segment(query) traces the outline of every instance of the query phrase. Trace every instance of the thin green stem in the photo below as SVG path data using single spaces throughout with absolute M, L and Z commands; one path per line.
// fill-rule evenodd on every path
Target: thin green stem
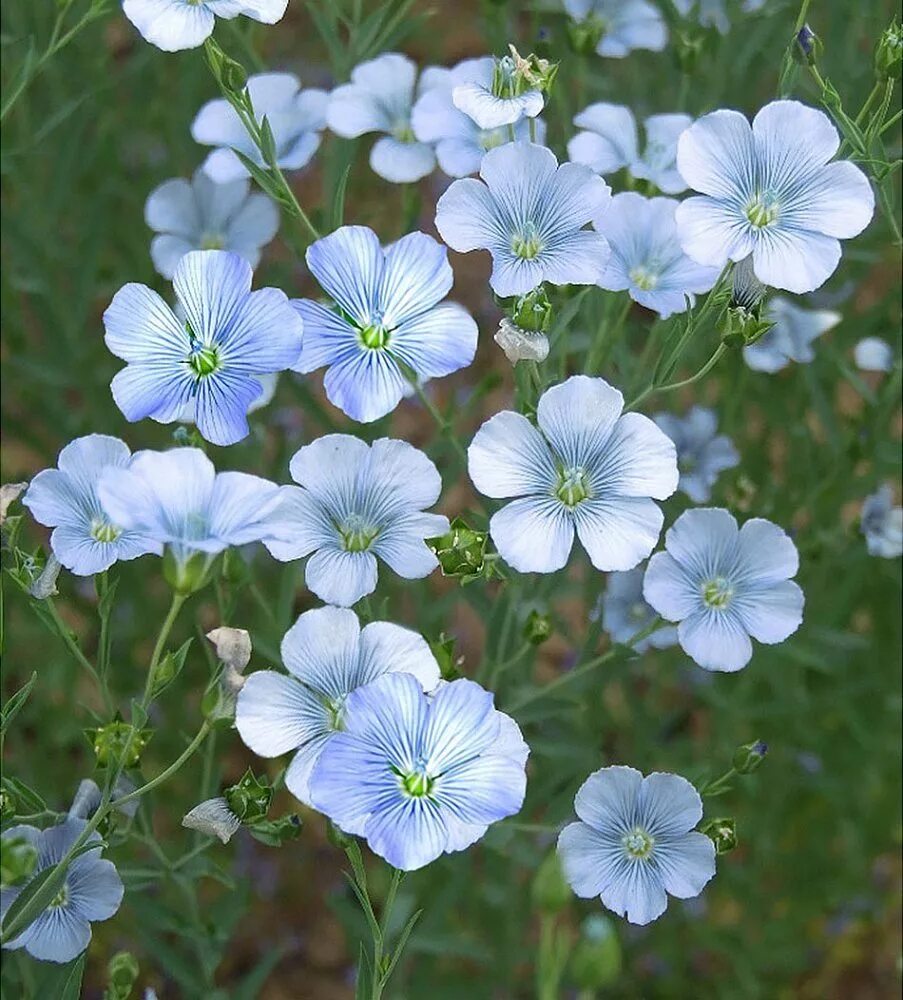
M 178 614 L 186 600 L 186 596 L 174 592 L 170 606 L 162 625 L 155 644 L 147 674 L 144 692 L 140 704 L 145 709 L 152 699 L 156 670 L 162 657 L 165 646 Z
M 202 725 L 195 737 L 178 758 L 157 776 L 133 791 L 113 801 L 110 805 L 110 809 L 117 809 L 130 802 L 142 796 L 165 781 L 179 770 L 191 757 L 204 741 L 212 728 L 212 723 L 208 718 Z
M 46 597 L 43 602 L 47 609 L 57 632 L 69 651 L 79 664 L 91 677 L 100 691 L 108 715 L 112 715 L 112 702 L 109 692 L 105 683 L 94 666 L 81 649 L 73 637 L 69 628 L 63 620 L 52 597 Z
M 433 402 L 427 395 L 418 380 L 410 378 L 410 382 L 418 397 L 428 411 L 438 427 L 442 435 L 451 443 L 462 462 L 467 463 L 467 453 L 460 441 L 456 437 L 451 423 L 444 417 Z

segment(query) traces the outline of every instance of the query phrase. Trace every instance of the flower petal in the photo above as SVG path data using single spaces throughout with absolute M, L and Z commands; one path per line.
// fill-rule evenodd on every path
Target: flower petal
M 274 757 L 298 748 L 331 730 L 329 714 L 322 701 L 297 680 L 271 670 L 250 673 L 238 694 L 236 704 L 235 725 L 244 743 L 257 754 L 264 757 Z
M 787 580 L 763 588 L 757 587 L 743 594 L 734 602 L 744 627 L 752 637 L 765 644 L 775 644 L 784 641 L 799 628 L 803 618 L 804 596 L 802 589 L 793 581 Z
M 489 527 L 493 542 L 504 560 L 518 572 L 554 572 L 566 566 L 573 542 L 574 528 L 561 503 L 553 497 L 529 496 L 514 500 L 492 516 Z
M 321 548 L 310 557 L 305 572 L 306 586 L 325 602 L 344 607 L 349 607 L 375 590 L 377 581 L 377 560 L 371 552 L 350 552 L 337 549 Z
M 475 486 L 482 494 L 497 499 L 519 496 L 529 493 L 547 491 L 556 481 L 555 466 L 548 445 L 537 429 L 523 415 L 510 411 L 502 411 L 485 422 L 475 435 L 468 449 L 468 472 Z
M 585 501 L 574 508 L 575 523 L 578 536 L 595 568 L 605 572 L 629 570 L 646 558 L 657 545 L 665 515 L 651 498 L 614 496 L 609 499 L 601 497 Z
M 376 174 L 393 183 L 413 183 L 425 177 L 435 169 L 436 163 L 435 153 L 430 145 L 418 142 L 405 142 L 390 136 L 383 136 L 376 141 L 371 150 L 369 160 L 371 168 Z
M 636 800 L 640 790 L 643 778 L 641 772 L 629 766 L 616 765 L 603 768 L 589 775 L 578 791 L 574 803 L 577 816 L 598 832 L 619 834 L 630 827 L 633 820 Z
M 679 623 L 678 630 L 679 643 L 686 653 L 703 668 L 714 671 L 735 672 L 746 666 L 752 655 L 752 645 L 739 615 L 731 611 L 720 611 L 701 608 Z
M 547 390 L 540 399 L 537 408 L 537 422 L 558 458 L 569 467 L 579 467 L 591 465 L 594 459 L 605 451 L 608 440 L 623 409 L 623 395 L 601 378 L 576 375 Z

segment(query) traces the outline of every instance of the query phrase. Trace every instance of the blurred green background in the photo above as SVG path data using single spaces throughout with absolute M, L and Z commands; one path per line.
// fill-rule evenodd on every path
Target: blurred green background
M 532 749 L 527 805 L 517 821 L 498 824 L 477 848 L 439 861 L 404 881 L 397 917 L 425 908 L 390 996 L 433 999 L 534 997 L 535 962 L 543 934 L 574 943 L 599 904 L 574 900 L 545 920 L 531 890 L 533 874 L 555 840 L 551 829 L 570 818 L 574 792 L 589 771 L 613 761 L 700 778 L 726 770 L 735 745 L 761 738 L 771 747 L 764 765 L 709 808 L 737 819 L 740 841 L 700 900 L 671 904 L 664 918 L 642 930 L 613 919 L 612 980 L 599 995 L 621 998 L 883 998 L 900 994 L 900 562 L 868 557 L 857 524 L 862 497 L 900 476 L 900 373 L 865 377 L 852 366 L 852 346 L 865 335 L 888 338 L 900 358 L 900 257 L 886 220 L 878 214 L 865 236 L 846 244 L 839 271 L 809 302 L 841 310 L 844 322 L 817 342 L 815 362 L 771 376 L 755 374 L 733 355 L 694 393 L 650 400 L 647 412 L 708 401 L 743 455 L 741 465 L 721 477 L 712 502 L 792 528 L 801 553 L 807 617 L 799 633 L 777 648 L 760 647 L 741 675 L 707 675 L 676 650 L 653 653 L 581 679 L 517 715 Z M 120 435 L 133 449 L 171 444 L 173 427 L 126 423 L 110 398 L 109 381 L 120 365 L 103 346 L 101 314 L 120 285 L 137 280 L 168 292 L 151 265 L 142 205 L 150 190 L 168 177 L 189 176 L 206 154 L 188 134 L 195 112 L 216 90 L 200 51 L 167 55 L 142 42 L 114 4 L 42 65 L 6 115 L 2 127 L 2 481 L 29 479 L 75 436 L 97 431 Z M 275 774 L 279 763 L 255 760 L 232 731 L 221 731 L 165 791 L 141 806 L 138 839 L 111 852 L 130 887 L 118 917 L 95 928 L 84 995 L 100 997 L 109 955 L 127 947 L 160 997 L 349 998 L 363 923 L 341 876 L 342 854 L 327 843 L 322 818 L 305 812 L 302 838 L 276 851 L 242 835 L 166 877 L 141 877 L 156 841 L 175 858 L 193 839 L 179 824 L 184 811 L 252 766 Z M 427 65 L 503 50 L 508 41 L 561 61 L 547 141 L 562 157 L 574 113 L 595 99 L 629 104 L 637 114 L 732 107 L 751 113 L 772 98 L 799 4 L 769 0 L 761 14 L 743 16 L 733 3 L 731 33 L 690 32 L 703 46 L 692 73 L 681 72 L 676 48 L 612 61 L 573 55 L 555 4 L 395 1 L 385 43 Z M 437 577 L 409 585 L 383 575 L 373 606 L 430 637 L 452 634 L 469 677 L 519 651 L 519 624 L 533 606 L 552 611 L 554 638 L 510 667 L 496 684 L 500 704 L 574 663 L 604 578 L 579 559 L 554 580 L 524 577 L 519 591 L 483 581 L 463 589 Z M 4 579 L 3 693 L 7 696 L 37 671 L 38 682 L 5 747 L 4 767 L 62 810 L 94 762 L 83 732 L 101 705 L 58 640 L 46 634 L 23 593 Z M 300 611 L 315 604 L 297 567 L 276 564 L 257 551 L 237 582 L 222 581 L 193 598 L 175 631 L 173 645 L 195 634 L 185 671 L 156 707 L 143 773 L 157 774 L 198 727 L 200 696 L 212 665 L 201 633 L 221 623 L 250 628 L 256 649 L 251 669 L 278 663 L 278 639 Z M 252 420 L 252 437 L 228 450 L 209 448 L 216 464 L 287 481 L 287 459 L 300 445 L 329 430 L 404 437 L 429 451 L 444 474 L 443 512 L 457 514 L 473 502 L 465 472 L 415 399 L 376 425 L 354 426 L 324 400 L 319 375 L 282 378 L 275 401 Z M 430 232 L 441 174 L 403 190 L 371 174 L 367 141 L 326 136 L 312 166 L 291 178 L 300 201 L 326 230 L 336 184 L 351 163 L 344 221 L 370 225 L 387 241 L 414 227 Z M 242 21 L 217 27 L 219 43 L 247 66 L 291 70 L 307 85 L 330 87 L 370 52 L 365 38 L 322 39 L 328 0 L 292 0 L 286 20 L 273 29 Z M 481 322 L 477 363 L 434 387 L 436 402 L 452 411 L 465 444 L 483 418 L 511 404 L 514 376 L 491 337 L 499 314 L 488 293 L 486 255 L 452 256 L 455 292 Z M 893 0 L 814 0 L 807 16 L 825 45 L 819 66 L 855 114 L 873 86 L 872 48 L 897 7 Z M 149 558 L 119 567 L 112 684 L 124 707 L 138 690 L 168 595 L 157 562 Z M 38 56 L 47 44 L 60 3 L 3 0 L 3 102 L 16 89 L 31 40 Z M 286 218 L 255 279 L 297 296 L 313 290 Z M 652 316 L 635 308 L 601 375 L 626 389 L 633 384 Z M 90 652 L 97 643 L 96 599 L 91 583 L 63 574 L 59 599 L 62 613 Z M 3 957 L 3 996 L 54 996 L 45 969 L 19 955 Z M 568 371 L 605 320 L 603 295 L 590 296 L 570 327 Z M 802 71 L 792 93 L 813 104 L 819 95 Z M 29 523 L 24 534 L 34 548 L 47 541 L 43 529 Z M 693 372 L 712 349 L 699 343 L 686 363 Z M 900 157 L 899 130 L 887 134 L 891 160 Z M 685 505 L 674 497 L 665 505 L 668 524 Z M 75 0 L 69 24 L 90 6 Z M 373 868 L 376 895 L 385 869 Z M 568 972 L 561 996 L 577 987 Z

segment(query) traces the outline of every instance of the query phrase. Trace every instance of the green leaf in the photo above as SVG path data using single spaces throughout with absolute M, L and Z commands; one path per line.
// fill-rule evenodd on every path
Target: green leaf
M 47 804 L 43 798 L 29 786 L 19 779 L 4 776 L 0 781 L 0 786 L 10 794 L 22 808 L 17 808 L 17 812 L 22 813 L 28 812 L 35 813 L 47 811 Z
M 333 200 L 331 213 L 332 217 L 332 229 L 338 229 L 344 224 L 344 208 L 346 191 L 352 165 L 349 163 L 344 169 L 335 189 Z
M 36 681 L 37 677 L 37 673 L 33 672 L 31 678 L 17 691 L 8 700 L 0 713 L 0 735 L 5 734 L 8 727 L 17 713 L 21 710 L 27 700 Z
M 155 669 L 154 680 L 152 690 L 152 698 L 159 696 L 179 675 L 183 668 L 186 657 L 193 640 L 189 637 L 175 652 L 171 651 L 167 652 Z
M 40 871 L 26 886 L 7 911 L 0 926 L 4 944 L 26 929 L 52 901 L 64 884 L 68 866 L 58 865 Z

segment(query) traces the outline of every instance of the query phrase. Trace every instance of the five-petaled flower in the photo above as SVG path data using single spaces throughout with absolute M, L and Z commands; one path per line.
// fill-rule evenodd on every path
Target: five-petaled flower
M 563 0 L 565 11 L 577 24 L 581 30 L 594 44 L 595 51 L 603 57 L 624 58 L 634 49 L 663 50 L 667 42 L 668 33 L 665 22 L 656 6 L 646 0 Z
M 123 12 L 146 40 L 164 51 L 179 51 L 200 46 L 213 32 L 216 17 L 231 19 L 241 15 L 266 24 L 275 24 L 284 16 L 289 0 L 122 0 Z
M 746 363 L 752 370 L 770 373 L 780 371 L 791 362 L 810 363 L 814 358 L 813 341 L 834 327 L 841 321 L 841 314 L 831 310 L 810 310 L 800 307 L 784 296 L 776 296 L 766 302 L 763 317 L 773 324 L 760 339 L 744 347 L 743 356 Z
M 627 643 L 635 635 L 650 626 L 657 616 L 654 610 L 643 597 L 643 582 L 645 567 L 638 566 L 628 571 L 609 573 L 606 582 L 606 588 L 591 617 L 596 619 L 600 614 L 603 628 L 615 642 Z M 632 644 L 635 651 L 641 653 L 650 648 L 661 649 L 677 644 L 677 629 L 671 626 L 664 626 L 657 629 Z
M 675 444 L 680 475 L 678 489 L 685 493 L 694 503 L 704 503 L 710 499 L 712 488 L 721 472 L 739 465 L 740 457 L 729 437 L 717 434 L 717 416 L 713 410 L 694 405 L 682 419 L 670 413 L 658 413 L 652 418 L 659 427 Z

